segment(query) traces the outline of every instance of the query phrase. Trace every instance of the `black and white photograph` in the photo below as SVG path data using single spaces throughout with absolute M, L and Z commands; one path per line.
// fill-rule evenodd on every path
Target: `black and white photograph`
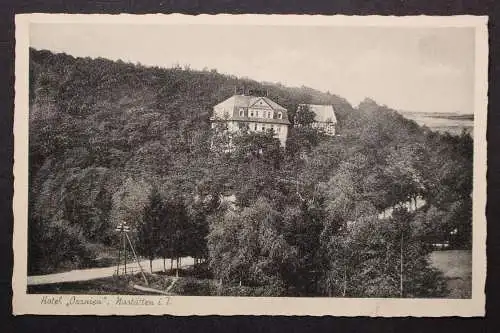
M 288 17 L 284 15 L 228 15 L 204 17 L 178 15 L 128 16 L 94 15 L 20 15 L 17 34 L 16 61 L 14 278 L 14 309 L 22 313 L 79 314 L 263 314 L 295 314 L 300 305 L 302 314 L 365 315 L 484 315 L 486 170 L 487 20 L 483 17 L 400 17 Z

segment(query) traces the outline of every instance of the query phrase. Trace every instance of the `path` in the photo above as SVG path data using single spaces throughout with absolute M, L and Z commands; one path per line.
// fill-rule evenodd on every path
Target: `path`
M 108 267 L 74 270 L 67 272 L 46 275 L 30 276 L 27 277 L 27 285 L 38 285 L 58 283 L 69 282 L 85 281 L 113 276 L 116 272 L 116 265 Z M 153 260 L 153 272 L 158 271 L 163 271 L 163 259 Z M 137 262 L 127 264 L 127 271 L 136 273 L 140 271 Z M 194 259 L 190 257 L 182 258 L 182 263 L 181 267 L 189 266 L 194 264 Z M 145 272 L 150 272 L 150 265 L 149 260 L 142 260 L 140 263 Z M 120 266 L 120 272 L 122 267 Z

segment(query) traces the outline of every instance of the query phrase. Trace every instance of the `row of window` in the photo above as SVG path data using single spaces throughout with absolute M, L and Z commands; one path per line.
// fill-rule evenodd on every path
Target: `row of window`
M 251 124 L 249 127 L 255 131 L 260 131 L 258 130 L 265 131 L 268 129 L 272 129 L 275 130 L 276 133 L 280 133 L 281 131 L 281 126 L 276 126 L 273 124 L 268 125 L 264 124 L 260 124 L 254 123 L 255 124 Z
M 273 112 L 271 111 L 263 111 L 253 110 L 249 110 L 249 117 L 254 118 L 258 118 L 260 117 L 265 118 L 273 118 Z M 239 115 L 240 117 L 244 117 L 245 113 L 244 109 L 241 108 L 239 111 Z M 282 119 L 282 114 L 283 113 L 279 112 L 277 114 L 278 119 Z

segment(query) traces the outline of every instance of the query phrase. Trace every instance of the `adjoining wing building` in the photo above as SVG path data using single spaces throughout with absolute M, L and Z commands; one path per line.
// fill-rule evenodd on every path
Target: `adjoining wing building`
M 290 123 L 286 109 L 267 97 L 263 97 L 246 95 L 233 95 L 233 96 L 214 106 L 213 109 L 213 115 L 210 119 L 213 129 L 217 123 L 224 122 L 227 126 L 227 130 L 233 132 L 239 131 L 245 127 L 252 131 L 266 131 L 271 129 L 275 132 L 275 137 L 279 139 L 282 146 L 285 146 L 288 133 L 288 127 Z
M 326 134 L 332 136 L 336 135 L 336 129 L 337 121 L 334 109 L 332 105 L 305 104 L 300 104 L 297 110 L 297 114 L 306 108 L 311 111 L 315 114 L 314 121 L 311 125 L 313 127 L 322 130 Z

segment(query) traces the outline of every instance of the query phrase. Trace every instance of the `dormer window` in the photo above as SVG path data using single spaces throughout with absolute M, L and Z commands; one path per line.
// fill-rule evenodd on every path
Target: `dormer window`
M 282 119 L 282 114 L 280 111 L 278 114 L 278 119 Z

